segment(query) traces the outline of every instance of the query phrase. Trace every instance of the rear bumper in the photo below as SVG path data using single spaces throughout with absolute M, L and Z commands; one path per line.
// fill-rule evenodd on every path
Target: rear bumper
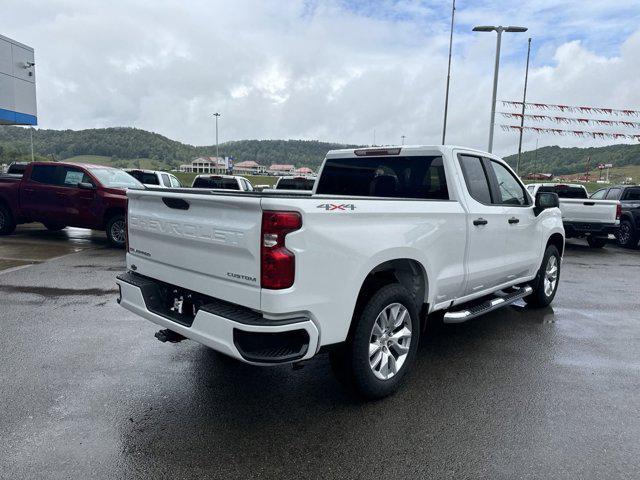
M 573 237 L 578 237 L 587 235 L 591 235 L 599 237 L 605 237 L 611 234 L 615 234 L 619 227 L 618 223 L 613 224 L 609 223 L 603 223 L 571 222 L 563 222 L 565 233 L 568 238 Z
M 188 322 L 182 321 L 160 311 L 156 303 L 159 290 L 154 290 L 155 285 L 152 279 L 129 273 L 118 276 L 116 281 L 120 291 L 119 304 L 128 310 L 150 321 L 243 362 L 258 365 L 270 365 L 294 362 L 311 358 L 318 351 L 319 331 L 311 320 L 304 318 L 292 318 L 287 320 L 269 321 L 254 313 L 225 302 L 219 302 L 201 306 L 192 320 Z

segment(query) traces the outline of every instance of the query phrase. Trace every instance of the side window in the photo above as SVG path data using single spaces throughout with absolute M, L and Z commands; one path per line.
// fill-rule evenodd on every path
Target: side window
M 638 188 L 631 188 L 633 189 L 628 189 L 625 194 L 623 200 L 630 201 L 639 201 L 640 199 L 640 189 Z
M 171 186 L 175 188 L 181 188 L 181 186 L 182 186 L 177 178 L 173 176 L 170 176 Z
M 616 200 L 619 198 L 621 191 L 621 189 L 619 188 L 611 188 L 605 198 L 608 199 Z
M 487 177 L 483 167 L 481 158 L 464 155 L 459 155 L 459 161 L 463 171 L 463 173 L 469 194 L 477 201 L 486 204 L 491 204 L 491 197 L 489 185 Z
M 165 173 L 161 174 L 162 180 L 163 183 L 165 187 L 171 187 L 171 184 L 170 179 L 168 174 L 163 174 Z
M 57 173 L 57 169 L 58 169 L 56 165 L 35 165 L 32 170 L 30 180 L 40 183 L 54 185 L 52 184 L 56 184 Z
M 605 189 L 601 189 L 592 194 L 590 198 L 595 199 L 604 199 L 607 191 L 606 187 Z
M 63 173 L 60 180 L 59 184 L 63 186 L 72 187 L 76 187 L 80 183 L 93 183 L 90 179 L 86 173 L 78 169 L 70 167 L 63 167 Z
M 523 188 L 513 174 L 501 164 L 491 159 L 490 164 L 495 175 L 500 198 L 493 203 L 500 203 L 498 204 L 523 206 L 528 205 L 528 200 Z
M 527 187 L 527 190 L 533 195 L 535 190 L 535 186 L 531 185 Z

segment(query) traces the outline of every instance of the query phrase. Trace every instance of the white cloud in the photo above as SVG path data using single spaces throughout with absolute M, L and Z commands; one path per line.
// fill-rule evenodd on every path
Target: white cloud
M 310 138 L 355 143 L 371 143 L 374 128 L 378 143 L 395 143 L 405 134 L 409 143 L 437 143 L 441 134 L 449 5 L 438 2 L 384 1 L 363 10 L 337 0 L 310 2 L 295 0 L 180 1 L 176 0 L 89 2 L 78 0 L 10 0 L 3 10 L 6 35 L 36 48 L 39 119 L 42 128 L 81 128 L 130 125 L 151 130 L 188 143 L 209 144 L 213 143 L 212 113 L 220 110 L 220 141 L 247 138 Z M 460 2 L 453 69 L 448 142 L 486 148 L 495 35 L 470 33 L 470 24 L 487 22 L 523 23 L 531 27 L 535 48 L 528 92 L 532 101 L 617 107 L 640 108 L 639 74 L 640 34 L 631 34 L 635 17 L 623 14 L 638 2 L 622 1 L 612 10 L 610 2 L 546 0 L 514 3 L 513 1 Z M 505 34 L 499 98 L 518 99 L 522 93 L 526 34 Z M 496 130 L 496 151 L 513 153 L 517 136 Z M 585 145 L 584 139 L 540 137 L 541 144 Z M 600 52 L 593 45 L 606 37 L 610 39 Z M 530 149 L 536 141 L 527 134 L 524 144 Z M 624 32 L 625 40 L 613 32 Z

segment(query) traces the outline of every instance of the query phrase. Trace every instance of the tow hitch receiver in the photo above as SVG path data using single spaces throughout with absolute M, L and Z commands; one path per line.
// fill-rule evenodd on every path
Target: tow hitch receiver
M 168 342 L 173 343 L 177 343 L 187 338 L 171 330 L 167 329 L 163 329 L 155 333 L 155 338 L 164 343 Z

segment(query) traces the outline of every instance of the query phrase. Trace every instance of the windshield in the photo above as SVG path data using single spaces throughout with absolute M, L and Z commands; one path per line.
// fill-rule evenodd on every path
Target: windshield
M 93 174 L 104 187 L 124 189 L 129 188 L 144 188 L 144 186 L 137 180 L 126 172 L 112 168 L 89 168 L 88 170 Z

